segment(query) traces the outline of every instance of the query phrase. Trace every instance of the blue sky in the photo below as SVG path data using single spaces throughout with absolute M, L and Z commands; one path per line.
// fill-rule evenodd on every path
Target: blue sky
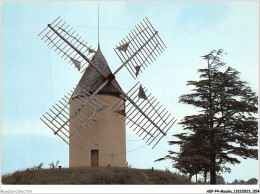
M 43 43 L 37 36 L 45 26 L 56 18 L 60 16 L 77 31 L 93 48 L 97 48 L 97 2 L 29 2 L 2 2 L 1 18 L 1 167 L 2 173 L 6 173 L 36 165 L 43 162 L 47 168 L 49 163 L 60 159 L 61 166 L 68 166 L 68 147 L 47 128 L 39 119 L 43 114 L 69 90 L 76 85 L 81 76 L 74 68 L 58 56 Z M 185 85 L 186 81 L 198 79 L 197 69 L 203 67 L 206 63 L 199 57 L 215 49 L 224 49 L 228 54 L 224 59 L 228 64 L 241 72 L 241 79 L 249 82 L 250 86 L 258 93 L 259 24 L 258 15 L 258 1 L 204 2 L 200 1 L 194 2 L 159 2 L 155 1 L 147 2 L 102 2 L 100 4 L 100 39 L 101 49 L 113 72 L 121 63 L 113 50 L 119 41 L 145 17 L 149 19 L 167 46 L 165 52 L 140 76 L 140 80 L 159 101 L 165 107 L 180 121 L 185 115 L 192 114 L 197 111 L 193 107 L 177 103 L 179 96 L 189 92 L 190 88 Z M 167 137 L 163 139 L 153 150 L 148 146 L 127 153 L 127 160 L 132 167 L 141 168 L 153 168 L 163 169 L 168 168 L 173 171 L 170 161 L 156 163 L 152 162 L 158 158 L 165 155 L 169 149 L 167 142 L 172 139 L 172 135 L 181 132 L 181 126 L 176 124 L 169 132 Z M 258 177 L 258 160 L 242 160 L 241 164 L 232 167 L 232 174 L 223 174 L 226 181 L 230 182 L 237 178 L 247 180 L 253 177 Z M 146 144 L 127 128 L 127 150 L 132 150 Z M 126 91 L 135 83 L 125 69 L 118 73 L 117 79 L 122 87 Z

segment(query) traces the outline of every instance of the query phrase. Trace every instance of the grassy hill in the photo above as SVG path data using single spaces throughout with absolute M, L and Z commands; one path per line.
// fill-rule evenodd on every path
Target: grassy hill
M 2 178 L 2 184 L 51 184 L 55 185 L 60 184 L 192 184 L 187 177 L 169 172 L 147 169 L 118 168 L 114 167 L 101 167 L 97 168 L 89 167 L 83 168 L 65 168 L 60 170 L 58 169 L 49 169 L 33 170 L 17 171 L 11 174 L 3 175 Z

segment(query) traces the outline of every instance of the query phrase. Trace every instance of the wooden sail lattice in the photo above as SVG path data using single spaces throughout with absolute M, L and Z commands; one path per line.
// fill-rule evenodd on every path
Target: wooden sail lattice
M 133 131 L 137 134 L 150 145 L 155 141 L 155 142 L 152 148 L 156 146 L 163 136 L 165 136 L 168 131 L 176 121 L 166 109 L 162 107 L 157 100 L 151 93 L 147 94 L 148 93 L 147 89 L 138 82 L 135 86 L 130 89 L 127 94 L 132 99 L 135 104 L 141 108 L 146 115 L 154 121 L 155 125 L 148 120 L 140 112 L 136 110 L 135 106 L 131 102 L 127 101 L 125 106 L 118 101 L 118 103 L 114 105 L 112 109 L 117 115 L 121 117 L 122 120 L 126 120 L 126 124 L 131 128 L 133 128 Z
M 71 90 L 54 105 L 52 107 L 48 112 L 40 118 L 54 133 L 54 134 L 58 136 L 65 142 L 69 145 L 75 146 L 71 137 L 75 135 L 81 137 L 85 135 L 87 131 L 93 128 L 97 120 L 101 119 L 102 115 L 102 111 L 107 108 L 108 104 L 103 101 L 100 97 L 96 96 L 92 99 L 88 98 L 91 94 L 89 90 L 85 86 L 80 86 L 82 91 L 80 95 L 75 96 L 74 93 L 75 88 Z M 74 126 L 72 127 L 76 129 L 74 131 L 70 131 L 70 126 Z M 71 104 L 73 99 L 73 105 Z
M 65 61 L 67 60 L 69 64 L 74 64 L 76 69 L 80 70 L 88 65 L 88 63 L 76 50 L 80 51 L 83 55 L 89 58 L 91 58 L 92 54 L 95 53 L 95 50 L 88 46 L 87 47 L 87 42 L 81 39 L 81 35 L 80 37 L 73 28 L 68 25 L 67 25 L 65 21 L 59 17 L 57 19 L 52 22 L 52 23 L 47 25 L 47 26 L 42 32 L 37 35 L 40 36 L 42 41 L 48 45 L 46 46 L 50 46 L 50 49 L 54 48 L 54 52 L 58 51 L 57 55 L 61 55 L 61 59 L 62 57 Z M 54 31 L 54 30 L 60 34 L 58 35 Z M 70 44 L 67 43 L 69 42 Z
M 122 39 L 118 46 L 114 50 L 120 59 L 122 63 L 126 63 L 126 67 L 129 72 L 134 79 L 144 70 L 149 66 L 151 62 L 155 61 L 158 56 L 163 52 L 166 46 L 158 34 L 158 31 L 155 30 L 147 18 L 146 18 L 135 27 L 126 37 Z
M 146 18 L 131 31 L 119 44 L 114 50 L 122 63 L 113 73 L 106 74 L 96 63 L 96 60 L 103 60 L 100 51 L 96 51 L 87 45 L 76 32 L 59 17 L 58 17 L 42 31 L 39 35 L 44 42 L 60 54 L 62 58 L 75 66 L 79 71 L 83 72 L 90 69 L 85 67 L 91 66 L 91 71 L 102 78 L 103 82 L 93 91 L 81 82 L 76 88 L 82 91 L 78 94 L 75 93 L 75 88 L 71 90 L 43 116 L 41 119 L 52 131 L 64 141 L 71 146 L 76 146 L 72 137 L 76 135 L 83 139 L 88 130 L 94 129 L 95 121 L 102 119 L 102 113 L 109 105 L 112 111 L 119 116 L 141 137 L 145 140 L 148 145 L 153 144 L 153 149 L 166 134 L 176 121 L 166 109 L 162 109 L 162 107 L 152 94 L 148 94 L 147 89 L 138 82 L 128 93 L 124 93 L 115 80 L 115 75 L 125 66 L 134 79 L 143 71 L 163 52 L 166 47 L 156 31 L 147 18 Z M 110 84 L 120 93 L 121 98 L 127 103 L 117 103 L 112 107 L 110 103 L 103 99 L 98 94 L 105 87 Z M 90 59 L 95 52 L 100 55 L 91 61 Z M 70 131 L 70 126 L 73 126 L 74 131 Z

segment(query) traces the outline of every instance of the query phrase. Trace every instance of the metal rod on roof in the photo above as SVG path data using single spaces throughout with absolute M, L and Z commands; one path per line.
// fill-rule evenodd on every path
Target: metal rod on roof
M 99 1 L 98 4 L 98 49 L 100 49 L 99 38 Z

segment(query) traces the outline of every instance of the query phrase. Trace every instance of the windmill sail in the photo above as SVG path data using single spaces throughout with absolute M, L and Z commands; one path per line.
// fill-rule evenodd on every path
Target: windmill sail
M 155 61 L 158 56 L 163 52 L 166 47 L 164 43 L 159 36 L 157 32 L 153 27 L 147 18 L 146 18 L 135 27 L 119 44 L 114 50 L 122 62 L 134 79 L 144 70 L 146 69 L 151 62 Z
M 71 60 L 77 68 L 80 72 L 81 66 L 81 62 L 76 60 L 72 58 L 70 58 Z
M 71 90 L 54 105 L 52 107 L 47 113 L 40 118 L 54 133 L 56 135 L 60 137 L 64 141 L 71 146 L 74 146 L 74 141 L 70 138 L 75 135 L 80 137 L 84 136 L 89 129 L 93 128 L 96 121 L 102 118 L 102 111 L 109 106 L 102 100 L 97 95 L 90 99 L 91 94 L 88 89 L 83 86 L 76 86 L 82 88 L 81 95 L 74 96 L 75 88 Z M 70 131 L 70 126 L 73 126 L 74 132 Z
M 126 52 L 127 48 L 128 48 L 129 42 L 126 43 L 122 45 L 117 47 L 118 50 Z
M 148 90 L 144 88 L 138 83 L 127 93 L 128 97 L 132 99 L 132 101 L 127 101 L 126 106 L 124 107 L 118 103 L 113 106 L 112 110 L 119 116 L 123 118 L 121 119 L 128 120 L 126 124 L 130 126 L 140 137 L 148 143 L 148 145 L 152 144 L 156 139 L 157 141 L 153 144 L 153 149 L 161 139 L 168 131 L 176 121 L 171 115 L 164 107 L 164 110 L 157 100 L 150 94 L 146 96 L 147 91 Z M 137 106 L 141 108 L 142 112 L 136 109 Z M 140 89 L 142 94 L 140 95 Z
M 107 65 L 99 47 L 96 51 L 87 46 L 85 42 L 80 40 L 81 37 L 74 35 L 75 32 L 62 19 L 58 18 L 46 27 L 38 36 L 42 36 L 42 40 L 60 53 L 65 60 L 68 58 L 70 63 L 74 64 L 78 70 L 84 69 L 84 73 L 79 83 L 74 90 L 66 96 L 53 107 L 55 111 L 51 109 L 41 119 L 52 131 L 70 145 L 75 145 L 71 138 L 74 134 L 83 133 L 93 126 L 93 122 L 100 118 L 102 113 L 109 105 L 100 99 L 97 94 L 109 91 L 118 97 L 125 100 L 128 104 L 124 107 L 121 106 L 125 103 L 118 103 L 111 109 L 123 119 L 127 118 L 128 122 L 140 136 L 144 135 L 143 139 L 150 145 L 155 140 L 157 140 L 153 147 L 162 139 L 175 122 L 174 118 L 170 119 L 171 114 L 165 111 L 165 109 L 161 111 L 161 106 L 157 109 L 158 103 L 151 94 L 147 95 L 147 90 L 138 83 L 127 93 L 124 93 L 114 77 L 125 66 L 134 78 L 140 74 L 157 56 L 163 52 L 165 45 L 146 17 L 144 20 L 144 24 L 142 23 L 126 37 L 116 49 L 114 49 L 123 63 L 112 73 Z M 69 131 L 72 124 L 75 131 Z M 90 58 L 90 53 L 93 53 L 92 57 Z
M 69 64 L 73 64 L 78 70 L 87 66 L 88 62 L 88 61 L 84 60 L 84 57 L 82 57 L 82 55 L 84 56 L 90 58 L 94 52 L 94 50 L 90 48 L 84 40 L 82 40 L 80 36 L 73 30 L 74 29 L 65 23 L 59 16 L 56 20 L 50 24 L 46 25 L 48 26 L 37 36 L 40 36 L 42 41 L 48 45 L 46 46 L 50 46 L 50 49 L 54 48 L 54 52 L 57 51 L 57 54 L 61 56 L 65 61 L 67 60 Z M 80 56 L 79 52 L 83 54 Z

